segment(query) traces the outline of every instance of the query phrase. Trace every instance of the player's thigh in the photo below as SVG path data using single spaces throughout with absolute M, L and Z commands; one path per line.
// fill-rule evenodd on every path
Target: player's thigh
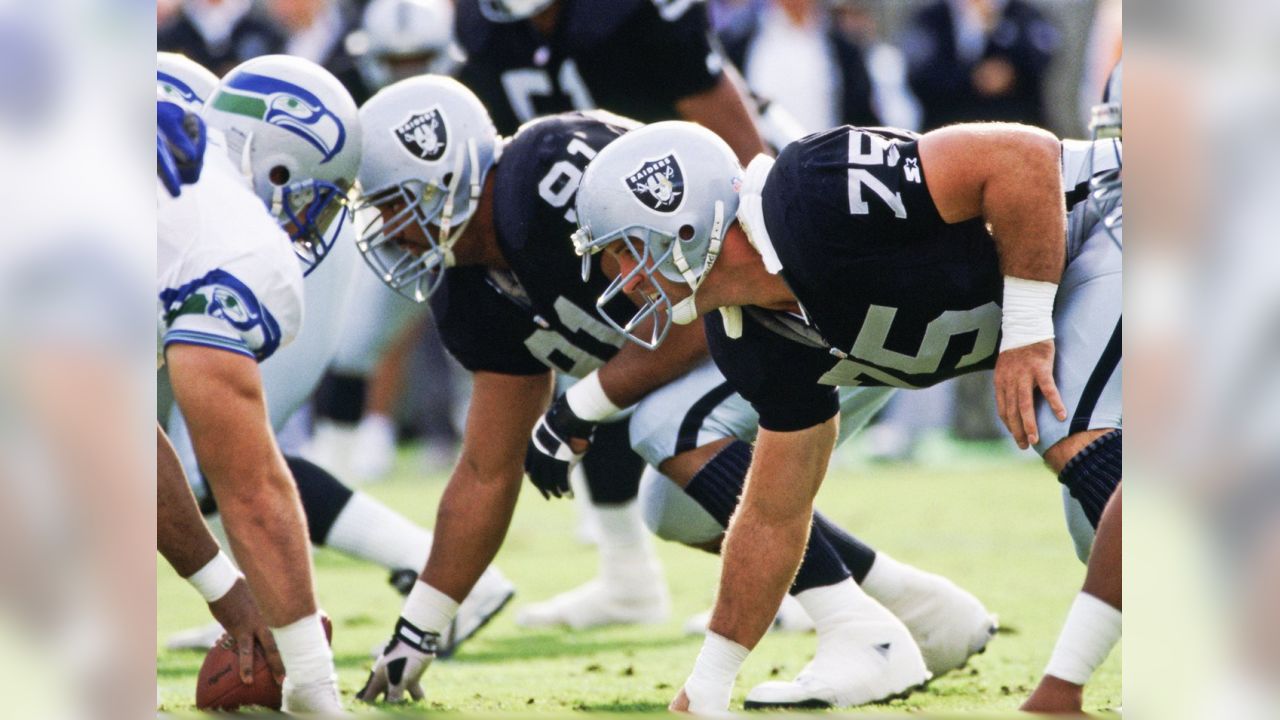
M 758 416 L 750 404 L 733 390 L 713 362 L 708 361 L 692 371 L 650 394 L 636 406 L 631 422 L 631 441 L 633 449 L 652 467 L 658 467 L 671 458 L 726 439 L 753 441 L 758 429 Z
M 1035 449 L 1042 455 L 1050 448 L 1071 435 L 1090 430 L 1122 427 L 1122 344 L 1121 327 L 1123 296 L 1121 247 L 1095 222 L 1092 232 L 1077 245 L 1072 245 L 1069 263 L 1064 273 L 1054 311 L 1055 343 L 1056 350 L 1054 379 L 1067 411 L 1066 420 L 1058 420 L 1042 397 L 1037 399 L 1037 418 L 1040 440 Z M 1082 215 L 1073 210 L 1073 230 L 1081 233 Z

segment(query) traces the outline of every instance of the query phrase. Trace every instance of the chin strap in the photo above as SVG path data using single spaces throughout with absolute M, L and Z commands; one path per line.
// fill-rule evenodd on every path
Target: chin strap
M 438 246 L 443 256 L 443 267 L 453 267 L 456 263 L 453 247 L 464 232 L 478 204 L 482 188 L 479 175 L 478 148 L 473 138 L 467 142 L 467 155 L 458 154 L 441 217 Z M 469 187 L 469 213 L 467 218 L 450 234 L 455 207 L 454 203 L 462 173 L 464 160 L 469 161 L 471 169 Z
M 722 248 L 726 226 L 723 200 L 715 203 L 714 223 L 711 229 L 709 246 L 700 272 L 695 275 L 680 247 L 680 240 L 676 238 L 673 244 L 673 259 L 677 269 L 691 290 L 690 295 L 673 306 L 671 310 L 672 322 L 679 325 L 689 325 L 697 319 L 696 294 L 698 288 L 705 280 L 717 260 Z M 740 307 L 726 307 L 720 309 L 726 333 L 732 338 L 740 338 L 742 324 Z

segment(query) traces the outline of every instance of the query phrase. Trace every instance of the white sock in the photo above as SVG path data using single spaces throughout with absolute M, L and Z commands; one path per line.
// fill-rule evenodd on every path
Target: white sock
M 270 629 L 274 638 L 287 674 L 293 686 L 309 685 L 314 683 L 333 680 L 335 676 L 332 651 L 326 639 L 319 611 L 283 627 Z
M 638 503 L 634 500 L 620 505 L 591 506 L 597 520 L 600 578 L 610 587 L 629 593 L 635 590 L 642 590 L 649 594 L 654 592 L 656 582 L 661 587 L 665 587 L 665 580 L 662 576 L 661 567 L 640 513 Z
M 432 542 L 432 533 L 409 520 L 378 501 L 360 492 L 355 492 L 334 522 L 325 540 L 327 546 L 375 563 L 390 570 L 406 569 L 421 571 L 425 565 Z
M 396 428 L 394 421 L 389 417 L 380 413 L 371 412 L 363 416 L 357 426 L 357 433 L 362 434 L 375 433 L 380 437 L 390 437 L 393 444 L 394 443 Z
M 906 589 L 906 576 L 915 569 L 898 561 L 881 551 L 877 551 L 875 559 L 861 585 L 864 592 L 884 604 L 899 598 Z
M 736 677 L 750 650 L 716 633 L 708 631 L 694 668 L 684 686 L 684 690 L 689 700 L 689 711 L 696 713 L 713 713 L 727 711 Z
M 867 594 L 849 577 L 841 582 L 831 585 L 812 588 L 794 595 L 813 621 L 820 636 L 827 630 L 838 624 L 863 621 L 880 622 L 893 616 L 874 599 Z
M 402 610 L 402 617 L 417 628 L 425 632 L 442 634 L 457 614 L 458 603 L 448 596 L 419 579 L 407 597 Z

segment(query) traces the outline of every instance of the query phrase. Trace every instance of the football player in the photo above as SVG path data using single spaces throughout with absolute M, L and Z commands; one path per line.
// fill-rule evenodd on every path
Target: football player
M 295 337 L 303 317 L 302 277 L 324 259 L 332 239 L 324 230 L 346 212 L 345 197 L 359 167 L 360 131 L 354 103 L 339 83 L 319 67 L 294 57 L 264 56 L 238 66 L 216 87 L 210 106 L 239 119 L 228 124 L 240 132 L 210 132 L 200 179 L 176 197 L 160 193 L 158 215 L 158 316 L 163 358 L 161 398 L 177 403 L 187 419 L 199 465 L 223 511 L 226 533 L 272 633 L 286 672 L 283 691 L 285 710 L 295 712 L 341 712 L 332 658 L 314 598 L 305 521 L 294 483 L 269 427 L 258 364 Z M 250 176 L 242 175 L 231 158 L 239 160 Z
M 295 480 L 312 542 L 382 565 L 391 572 L 391 582 L 398 591 L 406 594 L 431 545 L 431 533 L 368 495 L 347 487 L 322 467 L 287 453 L 285 459 Z M 346 313 L 352 284 L 367 273 L 352 274 L 358 264 L 349 222 L 343 217 L 330 234 L 337 237 L 325 264 L 307 275 L 303 290 L 308 317 L 294 341 L 261 363 L 262 380 L 272 429 L 277 433 L 312 393 L 327 363 L 344 341 L 342 335 L 365 335 L 360 327 L 377 324 L 377 319 L 357 325 Z M 444 653 L 451 653 L 502 608 L 514 594 L 514 586 L 495 568 L 491 568 L 461 609 L 457 622 L 441 640 Z M 158 86 L 162 95 L 192 108 L 200 108 L 218 83 L 215 76 L 189 59 L 170 53 L 158 54 Z M 216 513 L 217 507 L 203 482 L 185 419 L 175 406 L 165 420 L 187 476 L 194 480 L 205 514 Z M 208 648 L 223 631 L 217 624 L 176 633 L 167 643 L 170 649 Z M 210 111 L 209 120 L 218 131 L 243 132 L 238 115 Z
M 457 3 L 455 34 L 467 58 L 457 77 L 482 100 L 501 135 L 511 135 L 524 122 L 556 112 L 602 108 L 643 122 L 682 119 L 700 123 L 722 136 L 745 161 L 765 149 L 742 81 L 723 57 L 710 29 L 706 6 L 698 0 L 614 0 L 608 3 L 565 0 L 462 0 Z M 588 583 L 536 605 L 523 608 L 517 620 L 524 626 L 568 625 L 574 627 L 663 619 L 670 610 L 657 556 L 644 539 L 646 535 L 634 503 L 644 464 L 629 450 L 627 419 L 601 426 L 581 465 L 591 503 L 578 505 L 601 548 L 599 575 Z M 630 573 L 646 591 L 647 604 L 609 580 L 610 573 Z
M 738 668 L 767 626 L 810 540 L 808 515 L 839 431 L 840 388 L 923 387 L 963 373 L 993 367 L 999 413 L 1020 447 L 1036 447 L 1070 493 L 1071 529 L 1089 537 L 1119 480 L 1121 444 L 1120 372 L 1121 250 L 1085 203 L 1089 181 L 1074 185 L 1091 153 L 1031 127 L 1003 124 L 952 126 L 920 136 L 886 129 L 835 128 L 792 143 L 776 159 L 756 157 L 744 172 L 722 139 L 690 123 L 669 122 L 631 132 L 596 155 L 584 176 L 575 206 L 580 227 L 573 240 L 581 254 L 605 250 L 620 272 L 598 301 L 610 324 L 645 346 L 658 346 L 670 331 L 718 308 L 721 315 L 704 323 L 711 352 L 724 377 L 758 410 L 760 428 L 741 505 L 725 542 L 721 589 L 702 653 L 672 709 L 716 712 L 726 710 Z M 748 693 L 747 706 L 842 705 L 865 689 L 814 663 L 791 682 L 767 682 Z M 914 665 L 879 628 L 864 625 L 856 636 L 868 657 L 879 653 L 888 664 Z M 607 312 L 626 291 L 644 297 L 640 311 L 616 317 Z M 881 699 L 912 689 L 920 672 L 899 674 L 904 684 L 876 687 Z M 840 612 L 873 618 L 874 602 L 842 602 Z M 1064 206 L 1064 169 L 1072 178 L 1070 224 Z M 667 178 L 656 186 L 647 179 L 658 172 Z M 841 591 L 861 595 L 850 582 Z
M 483 106 L 465 87 L 447 78 L 421 77 L 389 86 L 361 107 L 362 122 L 367 129 L 359 213 L 378 214 L 361 220 L 359 247 L 376 274 L 399 293 L 430 304 L 447 348 L 475 377 L 461 457 L 438 508 L 436 544 L 361 695 L 363 700 L 422 698 L 419 679 L 436 652 L 437 637 L 504 539 L 525 469 L 544 496 L 567 494 L 569 468 L 590 446 L 596 429 L 639 401 L 632 433 L 643 427 L 637 446 L 678 480 L 701 474 L 699 499 L 721 522 L 705 540 L 710 549 L 733 507 L 744 470 L 738 415 L 745 404 L 713 377 L 700 324 L 681 326 L 656 353 L 631 344 L 595 314 L 595 299 L 608 284 L 594 257 L 592 281 L 586 284 L 565 235 L 575 227 L 572 201 L 587 161 L 638 125 L 632 121 L 602 112 L 560 114 L 528 123 L 508 141 L 500 139 Z M 823 530 L 795 590 L 799 592 L 833 574 L 849 578 L 848 566 L 899 610 L 931 651 L 939 672 L 954 668 L 986 644 L 992 624 L 981 603 L 950 583 L 878 554 L 821 518 Z M 612 561 L 613 546 L 601 544 L 603 580 L 621 590 L 609 612 L 625 613 L 631 598 L 644 603 L 650 590 Z M 849 402 L 850 427 L 865 421 L 889 394 L 877 389 Z M 915 639 L 896 617 L 884 612 L 896 642 L 920 655 Z M 838 613 L 819 620 L 819 636 L 835 630 L 834 646 L 848 633 Z M 553 370 L 581 379 L 546 408 L 553 395 Z M 698 462 L 730 445 L 729 459 L 700 474 Z M 878 677 L 882 670 L 863 663 L 857 669 Z M 626 297 L 611 300 L 615 312 L 631 303 Z M 665 462 L 680 455 L 680 468 Z
M 252 683 L 255 642 L 262 646 L 268 667 L 279 683 L 284 676 L 284 669 L 273 639 L 242 575 L 232 567 L 202 518 L 180 462 L 163 428 L 157 426 L 157 548 L 178 574 L 189 582 L 203 597 L 214 617 L 237 642 L 240 679 L 247 684 Z M 180 196 L 182 185 L 198 183 L 207 137 L 206 127 L 195 113 L 172 102 L 160 101 L 157 106 L 158 177 L 171 196 Z

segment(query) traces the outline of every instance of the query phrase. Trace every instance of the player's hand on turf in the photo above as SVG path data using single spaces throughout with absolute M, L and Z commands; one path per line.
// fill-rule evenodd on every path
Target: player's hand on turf
M 359 700 L 370 703 L 376 702 L 384 693 L 388 702 L 402 702 L 406 691 L 416 701 L 425 697 L 420 682 L 421 677 L 436 656 L 439 639 L 439 634 L 423 632 L 401 617 L 397 623 L 393 637 L 376 661 L 365 685 L 358 693 Z
M 1039 437 L 1035 413 L 1034 392 L 1038 388 L 1059 420 L 1066 420 L 1066 411 L 1053 378 L 1055 347 L 1054 340 L 1051 339 L 1003 351 L 997 358 L 994 374 L 994 387 L 998 414 L 1021 449 L 1037 444 Z
M 534 427 L 525 462 L 525 469 L 531 481 L 545 497 L 571 497 L 572 493 L 569 485 L 569 474 L 585 453 L 595 429 L 596 423 L 579 418 L 570 407 L 565 396 L 561 394 Z
M 170 102 L 157 101 L 157 174 L 170 194 L 175 197 L 179 196 L 182 184 L 193 184 L 198 181 L 202 169 L 204 152 L 206 145 L 206 126 L 198 115 Z
M 208 605 L 213 616 L 236 642 L 241 682 L 252 685 L 253 679 L 254 649 L 255 641 L 262 646 L 268 667 L 278 683 L 284 679 L 285 670 L 273 638 L 250 592 L 245 580 L 241 577 L 222 598 Z

